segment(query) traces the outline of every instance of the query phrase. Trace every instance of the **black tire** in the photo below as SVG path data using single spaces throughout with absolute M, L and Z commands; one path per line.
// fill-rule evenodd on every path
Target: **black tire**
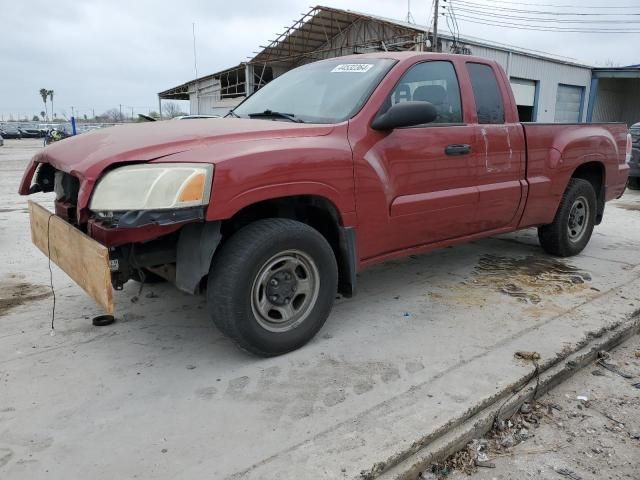
M 538 228 L 538 235 L 541 246 L 548 253 L 556 256 L 565 257 L 576 255 L 584 249 L 590 240 L 595 223 L 597 199 L 594 189 L 590 182 L 582 179 L 572 178 L 563 196 L 555 216 L 553 223 Z M 575 220 L 581 213 L 584 218 L 580 225 Z
M 631 190 L 640 190 L 640 177 L 629 177 L 628 182 L 628 188 Z
M 332 308 L 337 289 L 338 277 L 337 263 L 333 250 L 327 241 L 318 231 L 303 223 L 287 219 L 270 218 L 257 221 L 245 226 L 224 242 L 214 257 L 208 278 L 207 295 L 208 309 L 216 326 L 242 348 L 254 354 L 262 356 L 274 356 L 298 349 L 315 336 L 325 322 Z M 291 325 L 285 325 L 285 320 L 273 320 L 260 314 L 260 308 L 270 309 L 277 314 L 283 305 L 276 305 L 268 299 L 290 302 L 292 308 L 296 302 L 305 309 L 298 319 L 292 316 Z M 294 267 L 292 271 L 277 261 L 281 258 L 289 258 L 298 261 L 297 253 L 311 272 L 309 277 L 298 278 L 299 273 L 294 273 L 292 278 L 287 272 L 305 272 Z M 302 282 L 312 277 L 305 285 L 313 285 L 313 294 L 295 293 L 298 280 Z M 277 287 L 272 287 L 272 282 L 276 274 L 287 275 Z M 282 296 L 269 293 L 271 288 L 289 288 Z M 284 322 L 283 326 L 269 321 Z M 267 267 L 275 261 L 273 269 Z

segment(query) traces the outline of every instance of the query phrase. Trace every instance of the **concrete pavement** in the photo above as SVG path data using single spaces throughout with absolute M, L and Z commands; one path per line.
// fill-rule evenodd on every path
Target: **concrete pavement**
M 534 229 L 377 266 L 360 274 L 358 297 L 338 301 L 327 323 L 312 342 L 300 350 L 278 358 L 264 359 L 247 356 L 217 331 L 206 315 L 204 298 L 186 296 L 168 285 L 146 286 L 137 304 L 129 300 L 138 292 L 135 282 L 116 293 L 117 323 L 108 327 L 92 327 L 90 317 L 101 312 L 84 293 L 54 266 L 54 279 L 57 301 L 55 336 L 50 336 L 51 299 L 46 258 L 30 244 L 26 199 L 15 194 L 24 165 L 39 146 L 38 142 L 10 141 L 0 149 L 0 477 L 15 479 L 60 478 L 261 478 L 371 478 L 401 461 L 482 408 L 491 404 L 532 373 L 532 365 L 513 359 L 514 350 L 540 351 L 543 364 L 551 365 L 603 332 L 632 327 L 630 316 L 640 305 L 640 195 L 633 191 L 607 207 L 604 221 L 583 254 L 560 262 L 545 255 L 538 246 Z M 50 208 L 51 195 L 33 196 Z

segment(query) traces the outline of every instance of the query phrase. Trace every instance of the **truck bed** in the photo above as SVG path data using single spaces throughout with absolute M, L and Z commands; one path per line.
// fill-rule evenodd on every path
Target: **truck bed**
M 522 227 L 546 224 L 552 221 L 561 198 L 571 176 L 577 167 L 599 171 L 604 179 L 604 192 L 597 192 L 603 209 L 604 202 L 621 196 L 624 191 L 629 167 L 625 162 L 625 153 L 628 130 L 625 123 L 590 123 L 562 124 L 522 123 L 526 144 L 526 178 L 528 185 L 527 202 L 520 226 Z

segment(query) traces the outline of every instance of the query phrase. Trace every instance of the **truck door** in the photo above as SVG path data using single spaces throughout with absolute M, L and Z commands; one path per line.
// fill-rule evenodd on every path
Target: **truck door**
M 466 66 L 474 96 L 477 118 L 476 135 L 477 145 L 474 155 L 476 166 L 476 180 L 479 192 L 479 198 L 475 224 L 477 231 L 487 231 L 507 226 L 514 220 L 522 197 L 522 185 L 520 180 L 524 178 L 525 158 L 525 149 L 523 129 L 517 118 L 505 118 L 505 84 L 501 88 L 493 68 L 487 64 L 467 62 Z M 508 113 L 507 117 L 516 117 Z
M 438 111 L 438 117 L 433 123 L 407 128 L 395 129 L 374 144 L 365 157 L 373 171 L 384 180 L 388 212 L 388 223 L 384 226 L 378 222 L 370 227 L 379 232 L 367 241 L 367 247 L 371 247 L 372 252 L 388 251 L 435 242 L 441 240 L 462 236 L 471 232 L 478 199 L 478 192 L 473 172 L 472 155 L 475 132 L 475 126 L 463 124 L 459 84 L 453 64 L 448 61 L 426 61 L 412 66 L 404 74 L 383 104 L 383 110 L 396 103 L 407 101 L 427 101 L 432 103 Z M 367 173 L 359 173 L 360 194 L 363 198 L 368 194 Z M 373 212 L 363 212 L 362 218 L 372 217 Z

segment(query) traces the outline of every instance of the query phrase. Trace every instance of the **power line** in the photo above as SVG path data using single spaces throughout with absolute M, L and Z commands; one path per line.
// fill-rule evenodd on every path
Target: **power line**
M 640 23 L 640 19 L 632 20 L 602 20 L 566 19 L 562 18 L 560 19 L 540 17 L 524 17 L 516 15 L 510 15 L 487 12 L 461 7 L 456 7 L 457 10 L 461 12 L 472 14 L 480 16 L 493 17 L 500 19 L 515 20 L 521 20 L 546 23 L 563 23 L 586 24 L 631 24 Z
M 477 9 L 480 8 L 490 8 L 493 10 L 516 13 L 521 13 L 535 15 L 544 15 L 567 16 L 618 16 L 640 16 L 640 13 L 607 13 L 563 12 L 543 10 L 518 9 L 506 7 L 482 5 L 477 3 L 470 2 L 466 0 L 459 0 L 456 2 L 464 7 Z
M 558 4 L 543 4 L 535 3 L 515 2 L 503 0 L 485 0 L 485 1 L 502 4 L 519 5 L 525 6 L 542 7 L 570 8 L 582 10 L 587 9 L 633 9 L 638 8 L 635 6 L 631 6 L 627 5 L 621 6 L 612 6 L 614 5 L 603 6 L 573 5 L 567 4 L 562 5 Z M 476 3 L 477 6 L 487 6 L 486 4 Z M 470 0 L 466 3 L 474 3 L 473 0 Z
M 571 33 L 606 33 L 611 34 L 634 33 L 640 33 L 640 30 L 605 29 L 590 28 L 568 28 L 548 26 L 539 26 L 502 21 L 497 20 L 493 21 L 489 21 L 485 19 L 479 20 L 475 17 L 469 17 L 462 15 L 458 15 L 459 18 L 465 22 L 498 27 L 508 27 L 514 29 L 522 30 Z

